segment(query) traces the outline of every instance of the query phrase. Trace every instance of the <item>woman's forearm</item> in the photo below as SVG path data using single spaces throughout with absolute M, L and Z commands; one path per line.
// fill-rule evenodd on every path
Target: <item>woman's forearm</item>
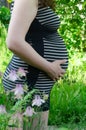
M 49 62 L 44 58 L 39 55 L 32 47 L 32 46 L 25 41 L 24 40 L 16 41 L 17 40 L 14 41 L 7 41 L 7 45 L 9 49 L 23 60 L 30 65 L 46 72 L 47 72 L 50 66 L 50 62 Z M 10 42 L 11 42 L 13 43 L 11 44 Z

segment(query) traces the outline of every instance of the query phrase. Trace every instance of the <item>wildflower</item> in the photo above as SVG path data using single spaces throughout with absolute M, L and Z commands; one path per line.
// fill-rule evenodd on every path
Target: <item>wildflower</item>
M 6 111 L 6 109 L 4 105 L 0 105 L 0 114 L 8 113 Z
M 35 98 L 32 102 L 32 106 L 37 105 L 35 106 L 39 106 L 38 107 L 42 105 L 42 103 L 44 103 L 46 102 L 42 99 L 41 99 L 40 95 L 35 95 Z
M 22 114 L 28 117 L 31 117 L 34 113 L 35 115 L 34 109 L 30 106 L 29 105 L 26 109 L 26 111 Z
M 14 98 L 21 99 L 24 94 L 24 90 L 21 84 L 16 84 L 16 88 L 11 91 L 15 93 L 13 94 L 17 97 Z
M 21 67 L 19 68 L 17 73 L 19 77 L 23 77 L 24 76 L 25 78 L 26 74 L 27 71 L 26 71 L 22 68 Z
M 11 70 L 9 75 L 7 76 L 7 80 L 8 79 L 14 82 L 15 81 L 18 79 L 19 79 L 19 78 L 15 70 Z

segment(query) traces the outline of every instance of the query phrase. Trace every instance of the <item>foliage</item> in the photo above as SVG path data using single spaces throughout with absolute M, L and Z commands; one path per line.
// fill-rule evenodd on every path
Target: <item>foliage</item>
M 0 21 L 0 56 L 2 60 L 0 60 L 0 70 L 4 71 L 5 70 L 8 63 L 12 55 L 12 53 L 7 49 L 6 42 L 7 31 L 4 25 L 4 23 L 3 25 Z
M 27 93 L 27 95 L 23 98 L 22 99 L 17 101 L 14 106 L 14 104 L 11 104 L 13 106 L 10 106 L 10 109 L 8 109 L 7 113 L 3 114 L 4 113 L 0 114 L 0 130 L 8 130 L 9 122 L 12 116 L 18 112 L 21 112 L 22 106 L 26 107 L 24 106 L 27 102 L 27 101 L 31 99 L 32 95 L 33 93 L 34 95 L 35 90 L 30 91 L 32 92 Z M 5 93 L 4 92 L 5 97 L 7 97 L 8 98 L 7 94 Z M 10 127 L 15 127 L 15 124 L 11 124 L 14 125 Z M 9 98 L 9 101 L 8 99 L 6 100 L 10 103 L 10 100 L 9 102 L 10 98 Z M 17 127 L 18 125 L 18 121 L 16 125 Z M 6 107 L 6 102 L 5 105 Z M 2 98 L 1 100 L 3 100 Z M 8 106 L 7 105 L 7 107 L 8 107 Z
M 65 78 L 71 82 L 79 82 L 83 83 L 81 84 L 86 83 L 86 53 L 82 52 L 82 53 L 75 51 L 74 50 L 74 55 L 72 54 L 73 55 L 70 54 L 71 59 L 70 57 L 69 61 L 69 65 L 67 75 L 66 73 L 67 78 Z
M 55 85 L 51 93 L 51 105 L 49 123 L 53 125 L 58 125 L 69 124 L 67 123 L 71 124 L 75 123 L 76 124 L 82 124 L 82 123 L 86 124 L 86 54 L 77 52 L 70 58 L 69 63 L 69 67 L 66 74 L 63 79 L 59 80 Z M 68 126 L 73 129 L 74 126 L 70 125 L 72 126 Z M 86 129 L 86 125 L 82 127 L 85 127 Z
M 0 6 L 0 20 L 5 26 L 7 28 L 9 23 L 10 17 L 10 10 L 6 7 L 2 6 L 1 8 Z
M 72 52 L 74 48 L 76 48 L 80 50 L 81 52 L 82 50 L 86 51 L 86 35 L 85 30 L 86 26 L 85 22 L 86 24 L 86 1 L 84 0 L 56 0 L 57 2 L 57 6 L 56 11 L 59 15 L 61 18 L 61 26 L 59 31 L 65 41 L 66 45 L 67 43 L 67 48 L 70 49 L 72 49 Z
M 53 91 L 51 101 L 53 103 L 55 103 L 53 107 L 52 105 L 51 107 L 53 115 L 52 117 L 53 117 L 52 121 L 54 121 L 54 123 L 58 125 L 62 123 L 66 123 L 70 122 L 73 123 L 77 123 L 81 121 L 86 121 L 86 112 L 85 114 L 86 110 L 86 84 L 78 83 L 70 83 L 61 81 L 58 85 L 57 84 Z M 53 100 L 56 99 L 55 101 Z M 55 117 L 54 115 L 55 113 Z
M 8 3 L 10 3 L 14 0 L 7 0 Z
M 0 65 L 0 72 L 4 72 L 8 63 L 12 56 L 12 53 L 7 49 L 6 42 L 7 29 L 5 28 L 4 23 L 3 25 L 0 21 L 0 58 L 1 56 Z M 4 91 L 3 90 L 2 87 L 3 89 L 1 78 L 0 81 L 0 92 Z
M 86 18 L 86 13 L 85 8 L 86 10 L 86 4 L 85 0 L 56 0 L 57 5 L 56 12 L 60 17 L 61 19 L 61 25 L 59 31 L 64 40 L 66 44 L 68 49 L 71 50 L 72 53 L 74 48 L 80 49 L 78 50 L 80 51 L 86 51 L 86 35 L 85 31 L 86 25 L 86 21 L 85 16 Z M 7 26 L 9 22 L 10 18 L 10 13 L 9 9 L 8 9 L 5 7 L 1 7 L 0 10 L 0 18 L 2 22 L 3 23 Z M 11 0 L 7 0 L 10 2 L 11 2 Z

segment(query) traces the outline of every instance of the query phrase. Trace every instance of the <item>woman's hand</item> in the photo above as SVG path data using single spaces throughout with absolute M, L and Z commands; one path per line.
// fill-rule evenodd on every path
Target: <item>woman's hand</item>
M 55 60 L 55 61 L 50 63 L 50 66 L 48 72 L 47 70 L 47 75 L 48 73 L 49 77 L 51 77 L 51 79 L 55 81 L 59 79 L 61 76 L 62 78 L 65 72 L 65 70 L 61 68 L 61 64 L 63 64 L 67 61 L 65 60 Z

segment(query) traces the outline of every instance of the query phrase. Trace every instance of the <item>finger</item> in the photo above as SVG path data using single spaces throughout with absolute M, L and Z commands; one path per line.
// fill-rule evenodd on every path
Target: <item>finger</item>
M 53 79 L 54 83 L 56 80 L 54 77 Z
M 65 70 L 60 67 L 59 66 L 59 70 L 57 70 L 58 72 L 56 76 L 58 77 L 60 74 L 65 74 Z
M 62 68 L 59 74 L 64 74 L 65 72 L 64 68 L 63 70 Z
M 56 81 L 55 77 L 50 78 L 54 81 Z
M 58 79 L 56 78 L 52 81 L 56 82 Z
M 59 63 L 59 64 L 63 64 L 67 62 L 67 60 L 65 58 L 64 60 L 60 60 Z
M 59 77 L 63 77 L 64 75 L 65 74 L 60 74 Z
M 60 76 L 57 76 L 55 79 L 55 81 L 59 80 L 60 78 Z

